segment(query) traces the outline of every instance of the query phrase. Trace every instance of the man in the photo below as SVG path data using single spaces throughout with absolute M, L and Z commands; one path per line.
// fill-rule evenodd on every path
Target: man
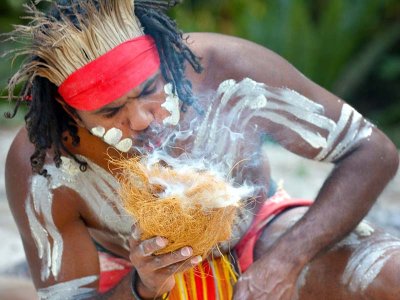
M 236 231 L 239 241 L 232 240 L 241 273 L 235 286 L 234 299 L 357 299 L 361 298 L 394 299 L 399 292 L 399 279 L 395 271 L 399 264 L 399 240 L 383 235 L 364 223 L 348 240 L 334 246 L 355 228 L 398 168 L 397 150 L 382 133 L 341 100 L 307 79 L 280 57 L 264 48 L 240 39 L 215 34 L 195 33 L 184 39 L 164 13 L 169 6 L 162 1 L 135 0 L 113 1 L 59 1 L 51 16 L 38 14 L 33 7 L 34 18 L 31 24 L 16 31 L 23 38 L 33 36 L 33 45 L 21 51 L 32 55 L 10 82 L 10 88 L 22 80 L 27 79 L 21 98 L 30 102 L 26 129 L 21 130 L 10 149 L 6 165 L 6 184 L 8 199 L 20 231 L 35 285 L 42 299 L 115 299 L 190 298 L 188 289 L 199 299 L 232 297 L 228 292 L 237 278 L 226 259 L 202 261 L 201 257 L 192 256 L 192 248 L 186 247 L 160 257 L 152 254 L 169 244 L 162 236 L 140 241 L 140 231 L 124 213 L 120 202 L 115 195 L 118 185 L 108 170 L 106 153 L 109 146 L 120 152 L 136 153 L 132 149 L 148 149 L 163 142 L 164 133 L 174 131 L 175 126 L 190 124 L 194 116 L 214 123 L 215 111 L 222 111 L 243 116 L 229 127 L 243 130 L 243 138 L 227 145 L 239 148 L 228 165 L 233 166 L 251 157 L 236 174 L 237 182 L 261 185 L 260 200 L 248 213 L 242 212 Z M 265 132 L 287 149 L 304 157 L 335 162 L 336 166 L 310 208 L 299 207 L 310 203 L 290 200 L 282 191 L 274 191 L 267 162 L 252 165 L 261 146 L 258 137 Z M 193 136 L 194 149 L 215 145 L 215 152 L 222 153 L 229 148 L 219 147 L 224 127 L 216 120 L 214 129 L 205 122 L 207 139 L 203 140 L 201 127 Z M 203 276 L 198 286 L 195 278 L 180 271 L 203 270 L 208 263 L 214 276 L 211 282 Z M 216 94 L 214 101 L 197 95 Z M 276 214 L 275 221 L 267 227 L 263 226 Z M 166 105 L 165 97 L 171 99 L 172 106 Z M 185 149 L 184 142 L 174 148 Z M 103 275 L 118 270 L 122 272 Z

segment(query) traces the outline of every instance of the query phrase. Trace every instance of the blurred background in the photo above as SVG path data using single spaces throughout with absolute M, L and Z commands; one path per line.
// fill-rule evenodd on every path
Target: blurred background
M 400 147 L 400 0 L 211 0 L 185 0 L 182 4 L 173 9 L 170 13 L 177 21 L 181 29 L 186 32 L 197 31 L 218 32 L 242 37 L 263 45 L 284 57 L 309 78 L 346 100 L 381 129 Z M 23 124 L 24 109 L 12 120 L 5 120 L 2 113 L 13 110 L 13 105 L 0 99 L 0 240 L 4 241 L 0 249 L 0 276 L 29 277 L 20 240 L 6 201 L 4 185 L 4 162 L 8 148 L 18 127 Z M 314 198 L 325 176 L 329 173 L 331 166 L 305 160 L 285 152 L 270 144 L 268 151 L 275 179 L 285 179 L 285 188 L 292 194 L 298 197 Z M 400 175 L 398 174 L 379 199 L 367 219 L 400 237 Z M 20 18 L 23 13 L 22 5 L 29 1 L 23 0 L 1 0 L 0 5 L 0 33 L 12 31 L 12 24 L 22 23 L 26 20 Z M 7 81 L 18 66 L 18 60 L 11 67 L 11 57 L 0 58 L 0 89 L 1 97 L 7 95 L 5 89 Z M 14 47 L 10 42 L 0 43 L 0 53 L 6 52 Z
M 172 10 L 171 14 L 185 32 L 196 31 L 207 31 L 224 33 L 242 37 L 266 46 L 284 57 L 308 77 L 352 104 L 364 115 L 381 128 L 400 148 L 400 1 L 395 0 L 223 0 L 186 0 Z M 0 5 L 0 32 L 9 32 L 12 28 L 11 24 L 24 22 L 20 17 L 23 13 L 22 4 L 29 2 L 25 0 L 1 0 Z M 4 88 L 11 73 L 10 59 L 1 58 L 0 63 L 0 89 Z M 0 48 L 1 53 L 13 47 L 8 43 L 1 43 Z M 1 118 L 0 126 L 13 125 Z M 0 110 L 4 111 L 8 105 L 3 103 Z

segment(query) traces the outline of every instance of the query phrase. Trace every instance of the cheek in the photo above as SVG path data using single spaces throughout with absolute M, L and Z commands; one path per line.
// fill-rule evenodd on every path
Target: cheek
M 131 148 L 133 143 L 132 139 L 127 137 L 131 134 L 125 130 L 123 125 L 115 118 L 107 119 L 99 118 L 90 116 L 82 115 L 81 119 L 86 129 L 90 131 L 93 135 L 100 138 L 106 143 L 122 152 L 128 152 Z
M 131 138 L 124 138 L 124 135 L 122 130 L 118 128 L 114 127 L 113 127 L 106 129 L 105 127 L 101 126 L 97 126 L 90 129 L 91 133 L 96 136 L 100 138 L 106 143 L 111 146 L 115 147 L 118 150 L 122 152 L 129 152 L 133 144 L 133 142 Z

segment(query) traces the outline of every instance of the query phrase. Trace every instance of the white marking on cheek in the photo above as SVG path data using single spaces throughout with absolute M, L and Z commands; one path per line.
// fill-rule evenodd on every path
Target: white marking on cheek
M 170 116 L 164 119 L 163 122 L 164 125 L 171 125 L 176 126 L 179 122 L 180 118 L 179 99 L 177 95 L 173 94 L 172 89 L 172 84 L 168 83 L 164 88 L 164 90 L 167 95 L 166 100 L 161 106 L 162 107 L 166 109 L 170 114 Z
M 169 83 L 164 86 L 164 90 L 165 94 L 170 95 L 174 94 L 173 93 L 173 85 L 170 83 Z
M 112 128 L 108 130 L 104 136 L 104 141 L 108 144 L 113 146 L 117 145 L 120 141 L 122 137 L 122 132 L 120 129 L 116 128 Z
M 361 242 L 355 248 L 349 260 L 342 277 L 342 283 L 349 287 L 350 291 L 355 292 L 364 291 L 375 279 L 379 274 L 393 253 L 397 253 L 400 249 L 400 240 L 397 239 L 389 235 L 385 235 L 377 237 L 375 236 Z
M 95 295 L 96 289 L 94 288 L 85 288 L 86 285 L 93 283 L 98 280 L 98 276 L 89 276 L 83 278 L 72 280 L 67 282 L 59 283 L 49 287 L 38 290 L 39 299 L 46 300 L 51 299 L 51 300 L 74 299 L 86 299 L 91 296 Z
M 103 138 L 104 135 L 106 131 L 104 127 L 100 126 L 98 126 L 96 127 L 91 129 L 91 133 L 95 136 L 102 138 Z
M 365 222 L 361 222 L 357 227 L 355 230 L 357 234 L 362 237 L 367 237 L 374 233 L 374 229 L 367 223 Z
M 170 114 L 170 116 L 166 117 L 163 121 L 164 126 L 165 125 L 172 125 L 174 126 L 178 124 L 180 119 L 179 103 L 179 99 L 176 97 L 167 97 L 166 101 L 164 104 L 160 105 L 167 110 Z
M 127 138 L 121 141 L 115 146 L 119 151 L 124 152 L 128 152 L 131 148 L 133 144 L 132 140 L 129 138 Z

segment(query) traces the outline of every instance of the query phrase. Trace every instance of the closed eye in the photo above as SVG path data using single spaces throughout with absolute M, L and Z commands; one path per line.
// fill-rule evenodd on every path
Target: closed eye
M 151 87 L 149 87 L 145 89 L 139 94 L 138 98 L 150 95 L 154 93 L 157 89 L 157 85 L 154 85 L 154 86 L 150 88 Z
M 111 118 L 115 116 L 124 106 L 123 104 L 122 106 L 114 107 L 107 108 L 107 109 L 108 110 L 104 111 L 103 116 L 107 118 Z

